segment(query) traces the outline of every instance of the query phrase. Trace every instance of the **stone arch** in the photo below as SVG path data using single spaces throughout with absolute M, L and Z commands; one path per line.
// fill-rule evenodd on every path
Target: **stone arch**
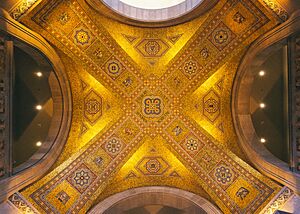
M 296 11 L 288 20 L 271 31 L 264 35 L 251 45 L 240 64 L 237 72 L 235 78 L 232 93 L 232 100 L 231 104 L 232 114 L 235 129 L 241 146 L 251 162 L 263 173 L 281 183 L 298 192 L 300 189 L 300 176 L 290 170 L 289 165 L 276 157 L 263 146 L 259 142 L 259 138 L 253 125 L 250 113 L 250 93 L 256 72 L 255 74 L 251 69 L 252 61 L 257 55 L 261 60 L 265 57 L 275 48 L 281 45 L 281 41 L 287 38 L 296 32 L 300 30 L 300 11 Z
M 184 209 L 195 209 L 200 213 L 213 213 L 218 214 L 222 213 L 216 206 L 202 197 L 187 191 L 175 188 L 167 187 L 153 186 L 148 187 L 142 187 L 130 189 L 123 192 L 118 193 L 107 198 L 93 207 L 88 213 L 93 214 L 105 213 L 106 210 L 112 209 L 113 213 L 118 212 L 118 205 L 120 209 L 124 208 L 124 202 L 127 209 L 135 208 L 151 204 L 163 205 L 181 210 Z
M 59 57 L 49 43 L 38 34 L 32 31 L 13 19 L 11 17 L 4 9 L 0 8 L 0 30 L 16 41 L 16 42 L 25 44 L 40 52 L 50 63 L 56 78 L 50 78 L 50 86 L 53 99 L 53 105 L 54 109 L 50 127 L 46 141 L 50 142 L 51 144 L 41 146 L 39 150 L 22 166 L 18 169 L 16 174 L 11 173 L 7 177 L 0 180 L 0 201 L 3 201 L 13 193 L 35 181 L 45 174 L 55 162 L 61 153 L 68 136 L 71 124 L 72 101 L 70 87 L 67 75 L 64 67 Z M 30 53 L 30 50 L 25 50 L 26 52 Z

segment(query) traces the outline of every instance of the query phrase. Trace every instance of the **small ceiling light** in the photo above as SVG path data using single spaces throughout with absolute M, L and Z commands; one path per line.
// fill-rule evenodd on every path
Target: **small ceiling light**
M 42 77 L 43 76 L 42 72 L 36 72 L 36 74 L 38 77 Z
M 266 141 L 266 139 L 265 138 L 261 138 L 260 141 L 261 143 L 265 143 Z
M 39 140 L 36 144 L 36 146 L 40 147 L 42 144 L 41 140 L 40 142 Z
M 261 103 L 259 104 L 260 108 L 265 108 L 266 107 L 265 103 Z
M 37 110 L 41 110 L 42 108 L 42 106 L 41 105 L 37 105 L 36 108 Z
M 262 71 L 259 71 L 259 76 L 264 76 L 265 75 L 265 71 L 264 70 L 260 70 Z

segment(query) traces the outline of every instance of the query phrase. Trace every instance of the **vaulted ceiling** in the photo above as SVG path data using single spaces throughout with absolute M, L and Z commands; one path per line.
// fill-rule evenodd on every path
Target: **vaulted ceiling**
M 20 20 L 28 27 L 39 33 L 55 47 L 63 62 L 70 81 L 73 99 L 72 125 L 68 140 L 61 156 L 51 171 L 43 178 L 21 192 L 41 213 L 85 212 L 94 204 L 112 194 L 136 187 L 158 185 L 175 187 L 193 192 L 206 198 L 217 205 L 224 213 L 259 213 L 279 191 L 281 187 L 251 167 L 239 146 L 232 123 L 230 98 L 234 76 L 240 61 L 247 48 L 254 40 L 279 24 L 281 19 L 260 0 L 220 0 L 210 11 L 191 21 L 175 26 L 160 28 L 141 28 L 123 24 L 103 16 L 94 10 L 83 0 L 58 0 L 56 1 L 43 1 Z

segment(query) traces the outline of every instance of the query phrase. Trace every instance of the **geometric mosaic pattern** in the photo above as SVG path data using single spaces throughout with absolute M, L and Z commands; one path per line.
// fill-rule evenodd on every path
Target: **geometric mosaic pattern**
M 158 97 L 152 97 L 146 96 L 143 100 L 143 114 L 147 117 L 156 117 L 161 115 L 163 111 L 162 108 L 163 105 L 161 99 Z
M 220 50 L 224 49 L 228 44 L 230 44 L 236 36 L 234 34 L 223 22 L 220 22 L 212 32 L 209 36 L 208 39 L 214 46 Z
M 113 137 L 109 139 L 104 145 L 104 149 L 110 156 L 114 157 L 118 154 L 120 153 L 124 146 L 120 139 L 116 138 L 117 137 Z
M 229 167 L 222 162 L 218 164 L 217 164 L 215 168 L 214 168 L 210 174 L 211 177 L 219 183 L 222 187 L 226 189 L 229 185 L 233 183 L 237 176 L 235 172 L 234 172 L 232 167 Z
M 71 173 L 67 178 L 67 181 L 76 189 L 81 193 L 85 191 L 93 182 L 95 180 L 96 176 L 86 165 L 82 163 L 81 165 L 72 172 Z M 62 198 L 62 194 L 66 195 L 66 193 L 60 193 L 60 196 L 57 197 L 60 199 Z M 66 199 L 63 200 L 66 201 Z M 69 196 L 64 196 L 67 197 Z
M 122 26 L 129 31 L 125 34 L 120 33 L 121 41 L 129 42 L 132 50 L 127 50 L 122 42 L 118 43 L 106 29 L 113 26 L 117 30 L 121 25 L 111 20 L 109 22 L 86 5 L 83 0 L 57 1 L 43 1 L 22 20 L 26 25 L 39 32 L 61 52 L 68 57 L 64 59 L 67 68 L 75 68 L 68 74 L 73 81 L 71 86 L 76 96 L 73 96 L 76 109 L 73 124 L 83 121 L 88 130 L 79 140 L 71 134 L 65 149 L 66 154 L 71 154 L 74 146 L 77 142 L 82 144 L 71 157 L 66 155 L 59 166 L 35 184 L 21 192 L 39 211 L 50 213 L 73 213 L 86 212 L 97 199 L 130 188 L 146 185 L 168 185 L 196 192 L 202 188 L 224 213 L 259 213 L 278 192 L 279 186 L 251 168 L 236 155 L 224 148 L 225 144 L 235 138 L 233 130 L 227 125 L 231 123 L 230 112 L 229 93 L 235 70 L 230 63 L 234 59 L 239 62 L 245 45 L 249 45 L 260 35 L 273 28 L 279 22 L 258 0 L 222 0 L 211 10 L 212 16 L 201 17 L 188 23 L 168 28 L 151 29 L 151 33 L 138 34 L 132 26 Z M 193 32 L 178 33 L 176 29 L 185 28 L 192 23 L 194 27 Z M 213 129 L 208 133 L 207 126 L 220 127 L 217 132 Z M 223 141 L 216 140 L 219 135 L 227 139 Z M 86 83 L 83 91 L 80 79 Z M 190 183 L 179 179 L 191 179 Z M 117 111 L 113 106 L 118 106 L 121 110 Z M 149 59 L 155 60 L 149 65 Z M 185 44 L 179 43 L 186 40 Z
M 189 56 L 181 66 L 180 69 L 187 77 L 187 78 L 192 79 L 193 77 L 194 76 L 198 74 L 203 67 L 201 66 L 193 56 Z
M 141 159 L 136 167 L 142 174 L 147 175 L 161 175 L 165 173 L 168 169 L 170 167 L 168 163 L 161 157 L 143 157 L 145 158 Z
M 70 196 L 64 191 L 62 191 L 58 193 L 56 197 L 58 197 L 56 198 L 64 204 L 66 204 L 70 198 Z
M 144 57 L 160 57 L 164 55 L 169 49 L 170 48 L 168 44 L 162 40 L 160 39 L 142 39 L 135 47 L 138 52 Z
M 218 95 L 214 90 L 210 90 L 203 98 L 203 115 L 207 118 L 212 122 L 213 122 L 217 119 L 220 114 L 221 111 L 220 106 L 220 99 Z
M 115 79 L 123 72 L 124 68 L 123 64 L 117 59 L 115 57 L 111 57 L 106 63 L 104 68 L 101 69 L 105 70 L 108 75 L 113 79 Z
M 193 135 L 190 134 L 184 139 L 181 145 L 184 150 L 188 152 L 191 156 L 195 156 L 204 146 L 204 144 L 197 138 Z
M 91 123 L 89 124 L 95 124 L 95 123 L 102 115 L 102 99 L 95 91 L 91 90 L 87 95 L 84 100 L 84 105 L 85 109 L 84 114 L 85 118 Z
M 93 34 L 83 25 L 79 25 L 78 27 L 73 30 L 73 35 L 72 33 L 73 41 L 79 48 L 80 48 L 84 49 L 88 47 L 92 44 L 95 39 Z M 62 14 L 62 15 L 60 18 L 60 20 L 63 25 L 68 22 L 68 18 L 64 15 L 66 14 Z
M 31 206 L 22 196 L 19 192 L 17 192 L 15 193 L 9 197 L 9 202 L 11 202 L 17 209 L 23 213 L 32 213 L 36 214 L 39 212 Z

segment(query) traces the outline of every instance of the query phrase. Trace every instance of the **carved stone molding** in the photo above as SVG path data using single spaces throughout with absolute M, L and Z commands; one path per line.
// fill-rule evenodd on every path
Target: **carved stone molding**
M 89 6 L 94 9 L 102 15 L 124 23 L 127 24 L 142 27 L 164 27 L 178 24 L 186 22 L 200 16 L 213 7 L 218 1 L 219 0 L 203 0 L 201 4 L 200 4 L 194 8 L 189 12 L 178 17 L 176 17 L 169 19 L 156 22 L 154 21 L 148 21 L 148 22 L 144 20 L 143 21 L 132 18 L 126 17 L 108 7 L 105 3 L 100 0 L 85 0 Z
M 294 192 L 290 189 L 286 187 L 284 187 L 280 192 L 267 206 L 261 214 L 272 214 L 279 209 L 284 206 L 284 205 L 294 194 Z
M 8 203 L 10 203 L 14 206 L 22 213 L 39 214 L 39 213 L 24 197 L 18 192 L 15 193 L 9 197 Z
M 10 11 L 10 15 L 11 15 L 13 19 L 18 20 L 25 14 L 29 11 L 32 6 L 40 0 L 21 0 L 23 1 L 19 1 L 21 2 L 19 3 Z
M 286 21 L 287 20 L 289 15 L 288 14 L 282 6 L 275 1 L 273 0 L 263 0 L 264 4 L 274 12 L 282 21 Z
M 149 187 L 141 187 L 127 190 L 123 192 L 118 193 L 107 198 L 92 208 L 88 213 L 90 214 L 94 214 L 103 213 L 110 208 L 119 202 L 135 196 L 138 196 L 147 195 L 152 193 L 156 193 L 163 194 L 163 196 L 167 197 L 167 195 L 172 195 L 176 197 L 182 198 L 192 202 L 193 203 L 198 207 L 205 211 L 207 213 L 221 214 L 222 212 L 210 202 L 200 196 L 194 194 L 190 192 L 188 192 L 184 190 L 168 187 L 151 186 Z M 160 202 L 163 204 L 164 203 L 163 198 Z

